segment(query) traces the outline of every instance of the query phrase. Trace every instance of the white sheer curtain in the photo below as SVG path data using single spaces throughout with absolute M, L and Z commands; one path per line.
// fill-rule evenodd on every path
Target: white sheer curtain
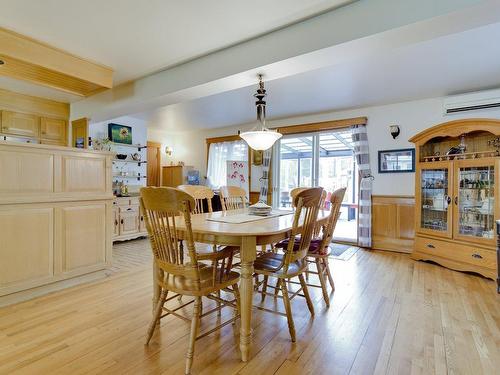
M 214 143 L 210 144 L 208 159 L 207 174 L 207 184 L 213 188 L 218 188 L 226 184 L 227 161 L 248 161 L 248 146 L 242 139 L 237 141 Z

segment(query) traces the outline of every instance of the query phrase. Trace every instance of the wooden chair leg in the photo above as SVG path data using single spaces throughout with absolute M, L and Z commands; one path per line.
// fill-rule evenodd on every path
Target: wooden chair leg
M 220 316 L 221 316 L 222 305 L 220 301 L 216 301 L 217 306 L 218 310 L 217 315 Z M 221 293 L 219 289 L 217 292 L 217 296 L 220 300 L 221 297 Z
M 274 292 L 274 297 L 275 299 L 279 296 L 278 295 L 280 289 L 281 281 L 282 283 L 281 279 L 277 278 L 277 279 Z
M 324 301 L 325 301 L 327 307 L 331 306 L 330 305 L 329 298 L 326 285 L 326 270 L 320 258 L 317 258 L 315 262 L 317 267 L 318 275 L 322 291 Z
M 330 285 L 333 291 L 334 290 L 335 290 L 334 282 L 330 271 L 328 258 L 324 257 L 326 258 L 321 259 L 323 260 L 323 263 L 326 269 L 326 271 Z
M 200 309 L 201 297 L 196 297 L 194 303 L 193 311 L 193 315 L 191 323 L 191 329 L 189 339 L 189 343 L 188 350 L 186 355 L 185 374 L 190 374 L 193 361 L 194 352 L 196 337 L 197 337 L 200 320 Z
M 281 287 L 282 294 L 287 317 L 288 324 L 290 336 L 291 336 L 291 341 L 294 342 L 296 341 L 296 335 L 294 323 L 292 314 L 290 301 L 287 288 L 287 283 L 283 280 L 279 279 L 279 284 Z
M 148 329 L 146 343 L 146 345 L 148 345 L 152 337 L 156 327 L 159 322 L 163 306 L 167 297 L 168 291 L 164 289 L 163 288 L 159 299 L 157 302 L 152 320 Z
M 310 297 L 306 281 L 305 282 L 304 276 L 305 275 L 301 274 L 298 276 L 301 284 L 306 301 L 311 315 L 314 315 L 314 307 Z
M 266 296 L 268 280 L 268 276 L 266 275 L 264 275 L 263 281 L 263 285 L 261 293 L 261 302 L 264 302 Z

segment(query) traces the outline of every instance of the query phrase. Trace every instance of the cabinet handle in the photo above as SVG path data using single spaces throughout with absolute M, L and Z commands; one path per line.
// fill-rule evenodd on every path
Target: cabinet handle
M 132 208 L 127 208 L 127 211 L 132 211 Z
M 455 197 L 454 200 L 455 205 L 458 205 L 458 197 Z
M 476 253 L 472 254 L 472 257 L 477 259 L 481 259 L 483 258 L 480 254 Z
M 431 244 L 427 244 L 427 247 L 430 248 L 435 249 L 435 246 Z
M 120 221 L 121 224 L 124 224 L 124 222 L 122 218 Z
M 142 222 L 144 219 L 144 217 L 141 216 L 140 219 Z
M 446 199 L 448 206 L 451 202 L 451 197 L 447 195 L 446 198 Z
M 115 226 L 118 225 L 118 220 L 115 220 Z

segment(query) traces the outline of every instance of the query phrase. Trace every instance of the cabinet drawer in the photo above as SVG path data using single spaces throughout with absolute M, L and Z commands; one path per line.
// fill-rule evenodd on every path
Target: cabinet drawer
M 120 213 L 129 212 L 137 213 L 138 215 L 139 210 L 139 206 L 135 205 L 129 205 L 125 206 L 119 206 L 118 209 Z
M 139 202 L 138 197 L 121 197 L 115 199 L 114 204 L 116 206 L 126 206 L 135 205 L 139 206 Z
M 455 242 L 450 242 L 427 238 L 421 237 L 417 237 L 415 241 L 415 248 L 420 252 L 459 262 L 466 263 L 481 267 L 492 269 L 496 269 L 496 254 L 494 250 L 479 248 L 473 245 L 467 245 Z

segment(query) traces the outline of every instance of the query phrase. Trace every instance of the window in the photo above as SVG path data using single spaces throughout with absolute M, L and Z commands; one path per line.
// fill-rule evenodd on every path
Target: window
M 214 143 L 210 143 L 208 158 L 207 175 L 207 184 L 213 188 L 218 188 L 221 186 L 226 185 L 227 161 L 248 161 L 248 148 L 246 143 L 242 140 L 232 141 Z

